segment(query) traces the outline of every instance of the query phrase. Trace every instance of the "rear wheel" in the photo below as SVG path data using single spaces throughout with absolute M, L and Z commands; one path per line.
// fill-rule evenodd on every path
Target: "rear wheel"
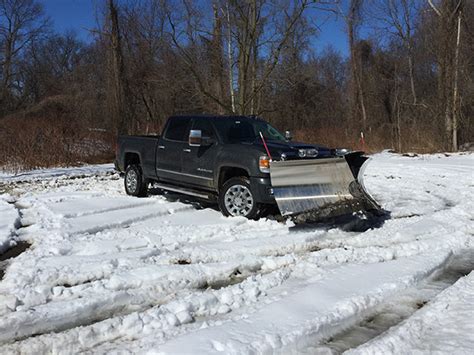
M 127 194 L 133 196 L 142 197 L 146 196 L 147 192 L 147 182 L 143 180 L 143 175 L 140 166 L 136 165 L 129 165 L 126 170 L 125 175 L 124 181 L 125 189 Z
M 259 206 L 257 203 L 248 178 L 244 177 L 235 177 L 226 181 L 222 186 L 219 193 L 219 207 L 222 213 L 226 216 L 242 216 L 251 219 L 258 218 L 259 212 Z

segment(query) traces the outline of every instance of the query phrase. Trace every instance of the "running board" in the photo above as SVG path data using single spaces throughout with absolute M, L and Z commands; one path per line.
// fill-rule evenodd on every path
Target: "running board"
M 183 194 L 200 198 L 208 200 L 214 200 L 214 196 L 210 193 L 207 194 L 207 193 L 189 189 L 172 185 L 165 184 L 161 183 L 154 183 L 152 186 L 156 188 Z

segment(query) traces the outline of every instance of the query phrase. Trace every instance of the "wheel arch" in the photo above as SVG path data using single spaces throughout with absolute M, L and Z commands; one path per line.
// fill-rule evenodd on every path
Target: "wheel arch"
M 218 181 L 218 187 L 219 191 L 220 189 L 225 182 L 230 179 L 230 178 L 243 176 L 248 178 L 251 176 L 250 175 L 247 169 L 242 167 L 236 166 L 223 166 L 219 168 Z
M 141 157 L 139 153 L 137 152 L 132 152 L 128 151 L 130 152 L 126 152 L 124 156 L 124 170 L 126 170 L 128 166 L 133 165 L 141 165 Z

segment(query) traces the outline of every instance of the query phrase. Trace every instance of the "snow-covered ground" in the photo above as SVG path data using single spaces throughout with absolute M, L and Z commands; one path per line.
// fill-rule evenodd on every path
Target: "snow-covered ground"
M 346 221 L 342 225 L 322 224 L 302 227 L 269 219 L 250 221 L 240 218 L 226 218 L 212 208 L 200 209 L 169 196 L 154 195 L 139 199 L 124 195 L 121 180 L 108 165 L 36 171 L 17 176 L 0 175 L 0 253 L 21 241 L 31 242 L 31 247 L 16 257 L 0 262 L 0 276 L 4 272 L 0 285 L 0 353 L 130 352 L 135 353 L 328 353 L 346 350 L 357 353 L 409 353 L 419 351 L 470 353 L 474 351 L 474 274 L 469 262 L 461 274 L 469 274 L 437 288 L 429 286 L 463 255 L 474 255 L 474 154 L 406 157 L 382 152 L 374 156 L 365 173 L 365 186 L 391 215 L 384 221 Z M 377 318 L 388 307 L 397 314 L 369 338 L 347 339 L 352 330 Z M 344 343 L 343 348 L 333 346 L 334 342 Z
M 13 234 L 15 229 L 15 223 L 19 217 L 16 208 L 11 204 L 15 201 L 10 195 L 6 194 L 1 194 L 0 197 L 0 253 L 4 252 L 7 249 L 11 246 Z

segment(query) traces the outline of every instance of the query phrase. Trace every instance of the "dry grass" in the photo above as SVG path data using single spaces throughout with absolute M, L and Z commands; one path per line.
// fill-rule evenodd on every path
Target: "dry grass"
M 324 127 L 326 128 L 314 129 L 297 130 L 293 132 L 296 141 L 318 144 L 333 148 L 349 148 L 353 150 L 361 150 L 369 153 L 373 153 L 388 149 L 398 151 L 398 143 L 394 132 L 390 129 L 382 127 L 365 133 L 363 143 L 360 138 L 360 132 L 343 128 L 335 127 Z M 405 129 L 402 133 L 401 146 L 401 153 L 410 152 L 423 154 L 428 153 L 434 153 L 444 151 L 444 147 L 441 145 L 442 140 L 436 132 L 429 128 L 414 130 Z
M 17 171 L 56 166 L 72 166 L 84 163 L 91 163 L 110 162 L 114 157 L 113 146 L 114 138 L 106 132 L 97 131 L 83 128 L 77 123 L 65 118 L 57 118 L 53 120 L 51 118 L 10 117 L 0 120 L 0 165 L 4 170 Z

